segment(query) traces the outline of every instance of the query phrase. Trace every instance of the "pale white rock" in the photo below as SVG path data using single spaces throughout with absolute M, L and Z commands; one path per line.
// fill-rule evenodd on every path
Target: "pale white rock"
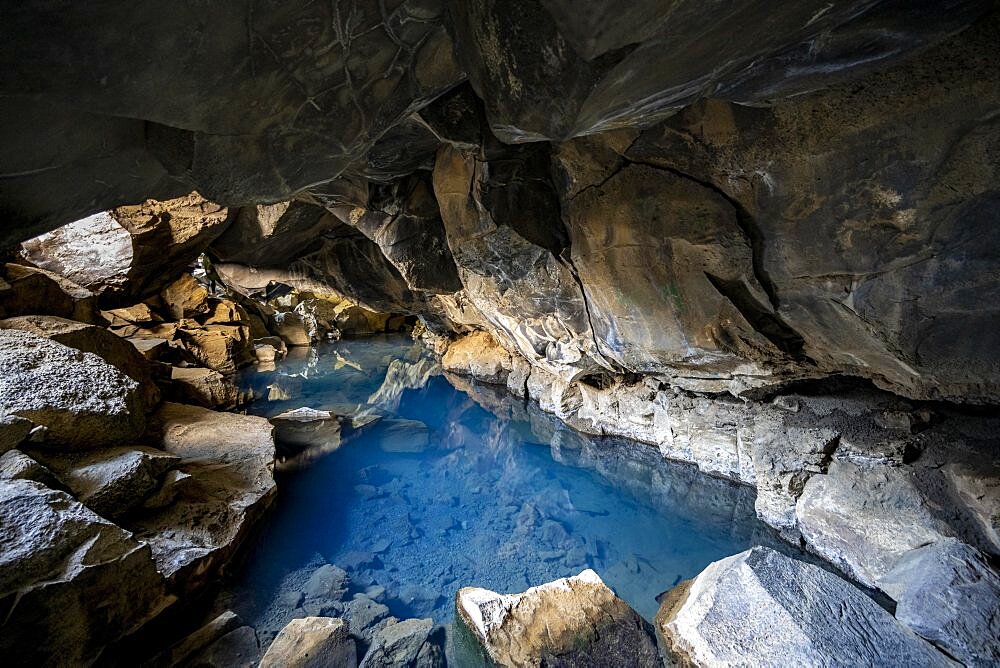
M 825 570 L 760 546 L 713 563 L 696 577 L 672 590 L 663 602 L 654 623 L 666 660 L 699 666 L 818 666 L 891 665 L 946 666 L 954 663 L 908 629 L 851 584 Z
M 929 545 L 912 550 L 901 557 L 893 570 L 879 581 L 880 588 L 897 601 L 896 619 L 967 666 L 994 666 L 1000 664 L 1000 576 L 976 549 L 953 538 L 944 538 Z
M 901 556 L 911 550 L 952 534 L 950 528 L 936 517 L 928 501 L 914 484 L 911 470 L 878 462 L 858 463 L 834 459 L 825 475 L 815 475 L 808 480 L 796 505 L 796 516 L 799 529 L 810 549 L 834 564 L 859 582 L 870 587 L 878 587 L 880 579 L 893 569 Z
M 307 617 L 290 621 L 278 634 L 259 663 L 259 668 L 354 668 L 357 664 L 357 653 L 354 639 L 349 634 L 347 624 L 341 619 L 325 617 Z
M 127 282 L 133 259 L 132 236 L 109 212 L 100 212 L 67 224 L 51 232 L 43 234 L 22 244 L 21 255 L 37 266 L 61 275 L 78 284 L 100 292 L 106 289 L 120 288 Z
M 558 659 L 559 665 L 573 665 L 574 661 L 586 661 L 587 665 L 659 666 L 656 647 L 647 625 L 638 614 L 614 594 L 593 570 L 587 569 L 578 575 L 537 586 L 517 594 L 502 594 L 476 587 L 465 587 L 456 594 L 456 607 L 459 617 L 492 661 L 501 666 L 545 666 Z

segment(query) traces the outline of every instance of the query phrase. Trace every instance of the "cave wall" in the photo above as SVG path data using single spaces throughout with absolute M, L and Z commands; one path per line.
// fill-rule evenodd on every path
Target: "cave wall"
M 4 9 L 5 77 L 0 87 L 5 143 L 0 190 L 4 247 L 111 206 L 191 191 L 230 207 L 229 226 L 208 250 L 214 261 L 252 266 L 292 280 L 321 281 L 375 309 L 419 314 L 438 333 L 483 329 L 530 365 L 567 382 L 590 378 L 643 376 L 690 391 L 747 395 L 798 380 L 851 374 L 910 398 L 995 403 L 1000 397 L 997 200 L 998 20 L 990 2 L 901 3 L 896 1 L 804 2 L 778 8 L 754 2 L 731 7 L 688 2 L 568 3 L 560 0 L 356 2 L 153 6 L 47 1 Z

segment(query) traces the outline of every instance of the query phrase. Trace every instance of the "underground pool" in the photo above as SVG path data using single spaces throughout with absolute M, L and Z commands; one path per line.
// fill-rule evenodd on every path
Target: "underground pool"
M 231 609 L 256 628 L 263 646 L 291 619 L 309 614 L 341 615 L 346 601 L 367 609 L 351 613 L 377 617 L 383 604 L 397 618 L 429 617 L 446 629 L 453 620 L 455 591 L 464 586 L 479 586 L 502 592 L 515 592 L 590 568 L 647 620 L 657 612 L 657 594 L 698 573 L 711 562 L 768 539 L 770 533 L 754 516 L 752 489 L 702 475 L 691 466 L 665 461 L 652 446 L 582 435 L 505 390 L 442 373 L 438 364 L 407 336 L 336 342 L 293 353 L 271 370 L 252 369 L 241 381 L 260 396 L 248 412 L 270 417 L 300 406 L 358 416 L 343 428 L 341 447 L 318 458 L 284 460 L 276 474 L 280 491 L 271 518 L 222 594 L 219 606 Z M 331 576 L 344 591 L 340 603 L 316 595 L 317 585 L 329 590 Z

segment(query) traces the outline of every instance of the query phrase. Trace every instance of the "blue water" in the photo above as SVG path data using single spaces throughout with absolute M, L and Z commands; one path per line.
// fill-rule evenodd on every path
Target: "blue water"
M 349 570 L 352 592 L 368 592 L 398 617 L 429 617 L 445 625 L 452 619 L 455 591 L 466 585 L 513 593 L 590 567 L 643 616 L 651 620 L 657 609 L 656 596 L 719 558 L 744 550 L 768 533 L 753 513 L 753 490 L 702 475 L 690 466 L 665 461 L 652 446 L 580 435 L 537 408 L 500 390 L 444 375 L 408 337 L 390 337 L 330 344 L 313 352 L 300 351 L 269 372 L 249 371 L 242 380 L 266 397 L 252 405 L 249 412 L 269 416 L 300 406 L 344 411 L 359 404 L 381 416 L 380 421 L 356 430 L 345 429 L 343 446 L 308 466 L 278 473 L 279 493 L 272 516 L 230 589 L 225 602 L 266 639 L 293 617 L 302 615 L 299 591 L 316 568 L 329 562 Z

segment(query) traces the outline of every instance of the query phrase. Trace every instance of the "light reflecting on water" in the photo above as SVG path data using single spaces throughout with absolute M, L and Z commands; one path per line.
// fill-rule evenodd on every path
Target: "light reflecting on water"
M 753 490 L 699 474 L 693 467 L 664 461 L 652 446 L 583 436 L 505 391 L 442 375 L 435 363 L 404 337 L 333 343 L 315 352 L 302 351 L 271 372 L 250 371 L 243 379 L 273 399 L 254 403 L 249 412 L 270 416 L 300 406 L 337 411 L 372 402 L 382 420 L 353 432 L 347 427 L 343 446 L 308 467 L 279 475 L 279 494 L 271 521 L 250 551 L 246 565 L 226 595 L 226 603 L 259 630 L 264 641 L 294 616 L 303 616 L 299 591 L 315 569 L 328 562 L 349 569 L 352 590 L 380 597 L 396 617 L 432 617 L 441 624 L 451 622 L 455 591 L 470 584 L 511 593 L 592 567 L 613 589 L 648 620 L 657 612 L 656 595 L 698 572 L 714 560 L 743 550 L 768 534 L 753 512 Z

